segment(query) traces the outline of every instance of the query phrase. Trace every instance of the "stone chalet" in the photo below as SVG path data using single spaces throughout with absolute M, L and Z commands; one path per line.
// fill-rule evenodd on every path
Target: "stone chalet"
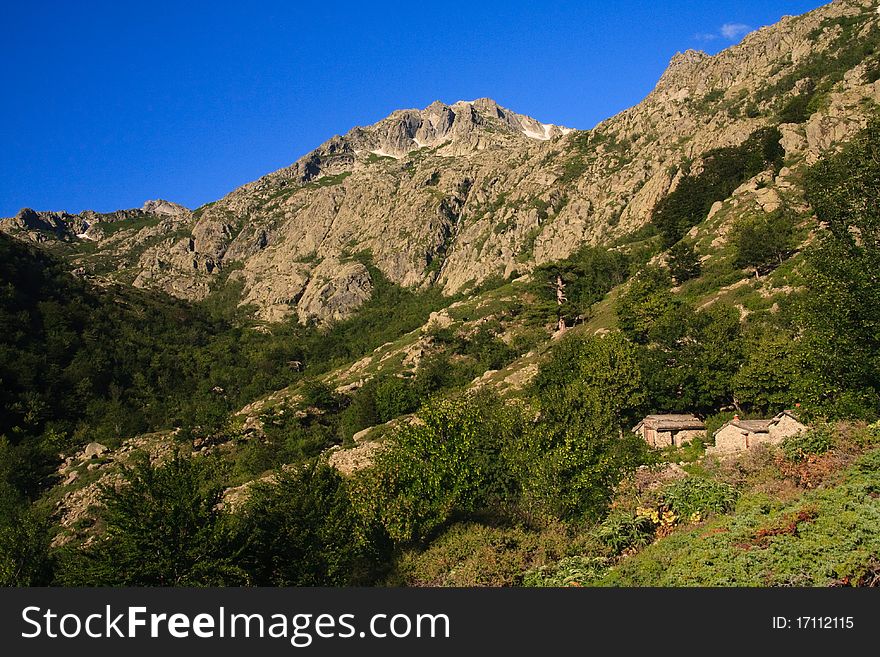
M 659 415 L 648 415 L 633 428 L 633 432 L 638 434 L 652 447 L 680 446 L 690 441 L 694 438 L 705 434 L 705 426 L 701 420 L 694 415 L 686 414 L 663 414 Z
M 714 433 L 715 446 L 707 448 L 707 453 L 718 454 L 728 454 L 745 450 L 760 444 L 779 444 L 786 438 L 806 430 L 806 426 L 800 422 L 794 412 L 786 410 L 770 419 L 758 420 L 742 420 L 737 416 L 725 424 Z

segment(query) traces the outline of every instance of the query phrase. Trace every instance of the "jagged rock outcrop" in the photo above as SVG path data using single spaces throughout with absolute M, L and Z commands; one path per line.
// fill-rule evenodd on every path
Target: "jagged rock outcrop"
M 301 323 L 330 319 L 335 320 L 343 319 L 370 298 L 372 283 L 369 272 L 363 264 L 355 261 L 343 263 L 335 259 L 325 260 L 313 270 L 310 278 L 297 305 L 298 316 Z

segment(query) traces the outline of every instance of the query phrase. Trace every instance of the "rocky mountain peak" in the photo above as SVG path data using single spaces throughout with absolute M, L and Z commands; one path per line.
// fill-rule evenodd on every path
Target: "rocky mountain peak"
M 461 100 L 451 104 L 435 101 L 423 109 L 409 109 L 395 111 L 388 117 L 369 127 L 353 129 L 346 137 L 356 150 L 367 150 L 379 156 L 399 158 L 422 148 L 448 148 L 449 154 L 461 154 L 468 150 L 482 150 L 498 145 L 503 145 L 508 137 L 525 137 L 533 140 L 546 141 L 570 132 L 570 128 L 540 122 L 534 118 L 511 111 L 489 98 L 480 98 L 472 101 Z

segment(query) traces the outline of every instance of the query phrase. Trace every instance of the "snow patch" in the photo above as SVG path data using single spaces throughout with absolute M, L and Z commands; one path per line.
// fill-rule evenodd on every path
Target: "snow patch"
M 523 128 L 523 133 L 528 137 L 539 140 L 544 141 L 548 140 L 549 138 L 545 131 L 538 132 L 531 130 L 527 128 Z
M 552 124 L 548 124 L 536 122 L 537 126 L 541 129 L 538 131 L 521 123 L 521 127 L 525 135 L 531 138 L 543 141 L 551 140 L 553 129 L 559 127 Z M 571 130 L 570 129 L 562 128 L 558 128 L 564 133 Z

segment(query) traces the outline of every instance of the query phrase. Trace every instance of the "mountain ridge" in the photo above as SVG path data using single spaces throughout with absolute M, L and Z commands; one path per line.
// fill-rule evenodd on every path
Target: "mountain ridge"
M 740 144 L 755 130 L 778 122 L 779 107 L 825 83 L 802 72 L 818 56 L 844 61 L 853 39 L 860 43 L 876 38 L 877 12 L 869 0 L 839 0 L 802 16 L 790 17 L 746 35 L 742 42 L 712 56 L 691 50 L 676 54 L 652 91 L 641 102 L 585 131 L 567 129 L 519 114 L 486 98 L 396 111 L 374 124 L 334 136 L 290 165 L 237 188 L 218 200 L 142 233 L 122 233 L 105 244 L 99 240 L 92 254 L 72 254 L 73 264 L 86 270 L 111 271 L 115 278 L 197 301 L 233 284 L 240 289 L 240 304 L 253 308 L 257 318 L 276 322 L 294 314 L 302 322 L 323 322 L 351 315 L 370 294 L 373 284 L 366 266 L 351 259 L 357 253 L 369 253 L 373 265 L 392 282 L 410 288 L 438 287 L 452 295 L 498 276 L 505 278 L 529 272 L 540 264 L 566 257 L 584 244 L 607 243 L 647 225 L 657 203 L 676 188 L 691 165 L 699 168 L 702 155 L 716 148 Z M 823 103 L 801 122 L 779 122 L 783 145 L 790 158 L 810 163 L 865 125 L 867 113 L 862 100 L 880 101 L 877 84 L 864 82 L 864 61 L 844 62 L 832 87 L 823 92 Z M 302 298 L 324 300 L 302 307 Z M 130 262 L 118 267 L 123 251 Z M 336 309 L 324 314 L 321 304 Z

